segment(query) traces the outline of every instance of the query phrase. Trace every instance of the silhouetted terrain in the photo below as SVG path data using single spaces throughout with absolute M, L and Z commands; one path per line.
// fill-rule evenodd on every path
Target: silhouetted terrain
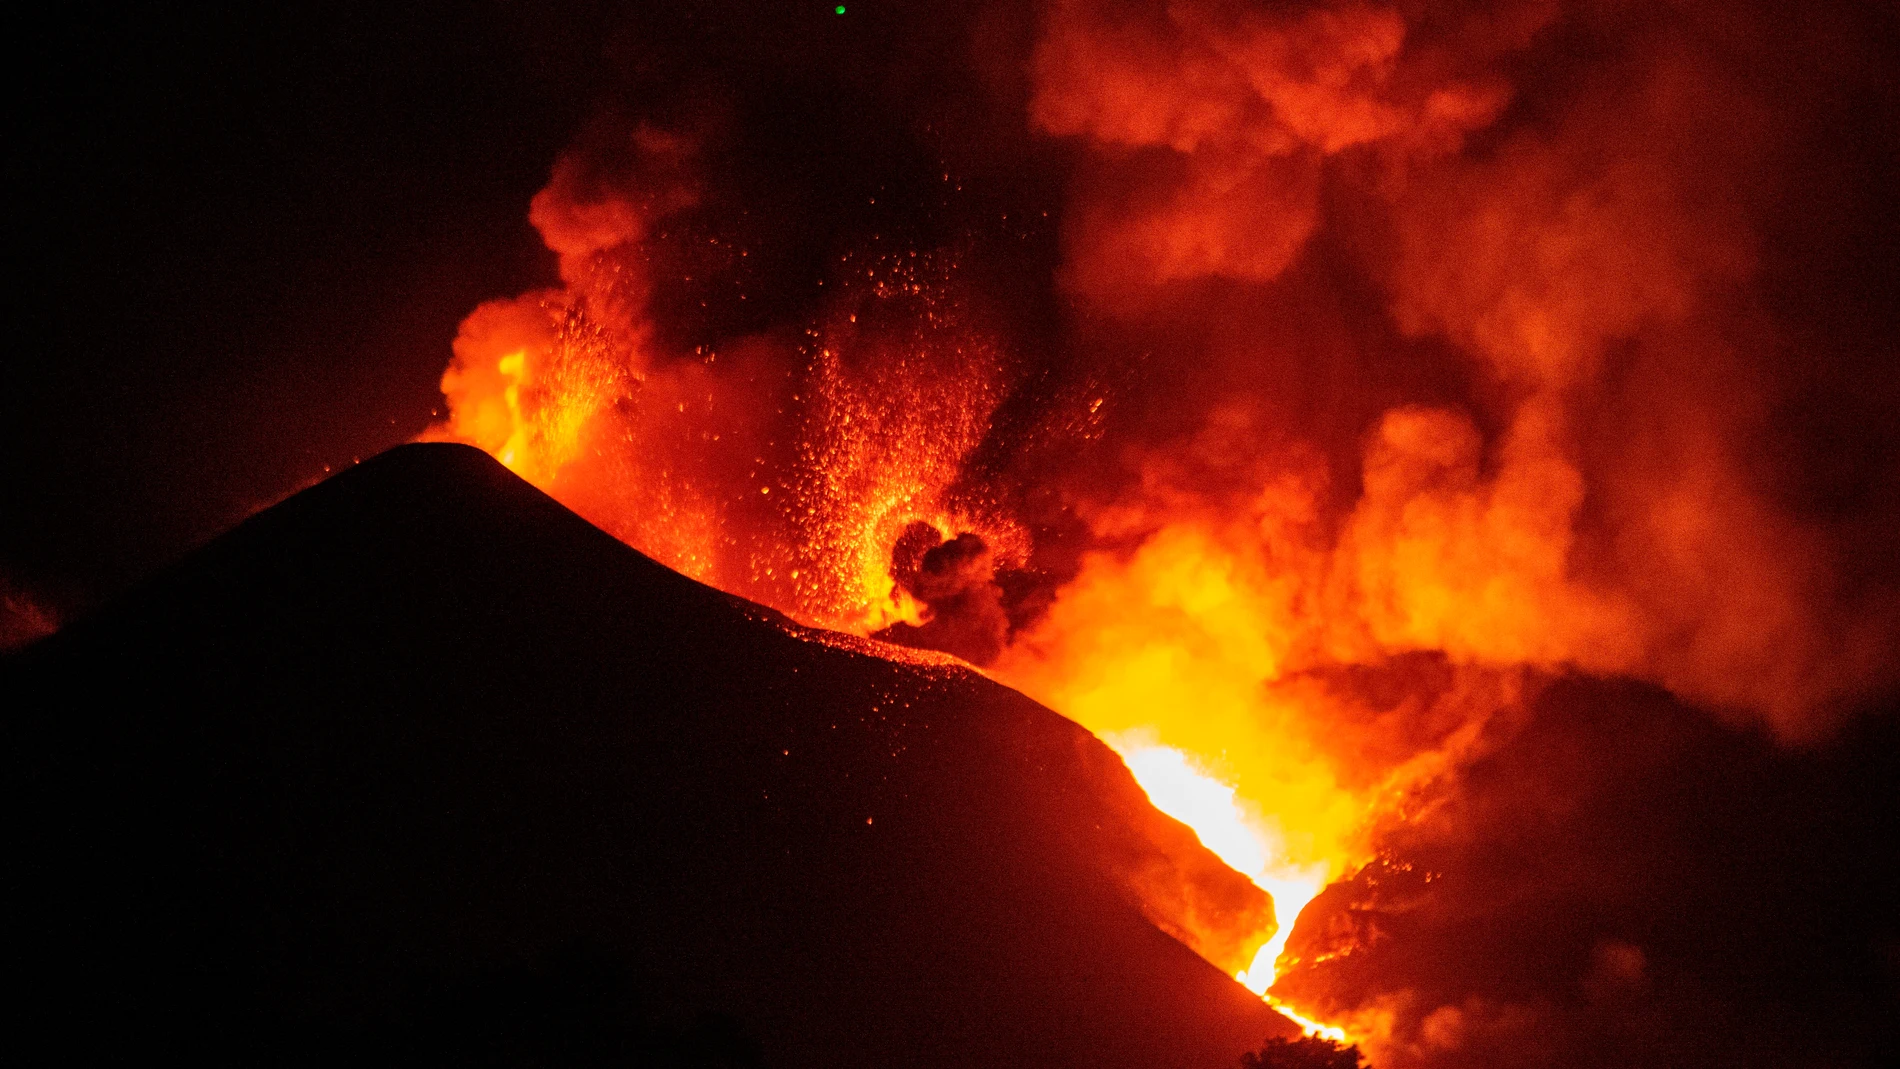
M 471 448 L 402 447 L 262 513 L 140 589 L 4 664 L 17 801 L 10 854 L 16 1045 L 61 1050 L 63 1062 L 101 1056 L 255 1064 L 334 1062 L 836 1066 L 1220 1066 L 1289 1026 L 1144 916 L 1130 888 L 1144 880 L 1188 888 L 1174 914 L 1241 934 L 1267 910 L 1266 899 L 1151 808 L 1113 754 L 1074 724 L 956 665 L 888 662 L 672 573 L 598 531 Z

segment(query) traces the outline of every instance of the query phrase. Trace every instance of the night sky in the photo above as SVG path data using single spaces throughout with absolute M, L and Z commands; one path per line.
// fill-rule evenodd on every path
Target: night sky
M 119 6 L 65 5 L 10 29 L 15 124 L 7 163 L 14 271 L 0 503 L 0 573 L 63 616 L 121 588 L 258 508 L 336 468 L 414 437 L 440 405 L 437 383 L 457 321 L 477 302 L 548 281 L 553 265 L 526 221 L 525 204 L 591 105 L 607 46 L 600 20 L 576 5 L 428 4 L 289 4 L 127 14 Z

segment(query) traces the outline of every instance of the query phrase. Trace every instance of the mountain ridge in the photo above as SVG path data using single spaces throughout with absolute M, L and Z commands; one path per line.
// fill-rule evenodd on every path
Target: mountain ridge
M 1290 1025 L 1153 924 L 1198 941 L 1210 959 L 1238 958 L 1271 912 L 1265 897 L 1148 804 L 1116 756 L 1084 730 L 963 666 L 885 661 L 862 641 L 822 641 L 781 615 L 680 576 L 623 545 L 466 446 L 418 445 L 398 448 L 264 511 L 121 599 L 0 666 L 0 693 L 15 694 L 24 830 L 16 838 L 22 965 L 43 980 L 17 1020 L 100 1053 L 176 1051 L 215 1061 L 439 1060 L 493 1063 L 854 1065 L 858 1064 L 1221 1065 Z M 74 1028 L 102 1006 L 123 1019 L 122 1035 Z

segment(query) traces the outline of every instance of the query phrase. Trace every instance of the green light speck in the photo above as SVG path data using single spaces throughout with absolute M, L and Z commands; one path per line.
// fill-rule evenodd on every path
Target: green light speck
M 846 9 L 845 5 L 837 5 L 834 9 L 836 15 L 843 15 L 846 13 Z

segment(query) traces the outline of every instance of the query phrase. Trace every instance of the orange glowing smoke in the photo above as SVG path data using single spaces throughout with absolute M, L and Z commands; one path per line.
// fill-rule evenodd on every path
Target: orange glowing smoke
M 1381 644 L 1356 580 L 1361 557 L 1320 541 L 1310 474 L 1260 472 L 1247 499 L 1212 509 L 1182 482 L 1195 476 L 1176 458 L 1154 458 L 1148 466 L 1146 502 L 1128 501 L 1095 517 L 1105 542 L 1133 527 L 1143 535 L 1132 552 L 1092 554 L 1041 620 L 1020 634 L 992 670 L 998 677 L 1082 723 L 1118 749 L 1157 807 L 1193 827 L 1207 846 L 1273 896 L 1280 925 L 1239 978 L 1258 993 L 1270 986 L 1294 918 L 1323 887 L 1372 859 L 1375 823 L 1399 813 L 1409 795 L 1474 746 L 1492 711 L 1512 702 L 1510 676 L 1489 673 L 1481 687 L 1449 687 L 1432 713 L 1440 723 L 1407 746 L 1391 747 L 1396 720 L 1419 716 L 1419 709 L 1389 710 L 1373 721 L 1309 679 L 1319 665 L 1381 660 L 1394 648 Z M 1223 455 L 1253 430 L 1244 419 L 1221 417 L 1185 453 Z M 1414 587 L 1429 588 L 1437 576 L 1420 568 L 1404 575 Z M 1487 561 L 1494 576 L 1506 562 Z
M 1013 469 L 1087 531 L 1047 602 L 1007 620 L 990 672 L 1108 739 L 1158 804 L 1273 895 L 1280 917 L 1242 979 L 1264 991 L 1301 905 L 1375 856 L 1381 828 L 1403 820 L 1515 710 L 1526 673 L 1576 671 L 1637 676 L 1794 740 L 1825 731 L 1847 701 L 1894 677 L 1895 613 L 1845 591 L 1836 532 L 1781 506 L 1748 452 L 1767 427 L 1773 346 L 1753 287 L 1760 217 L 1774 192 L 1752 178 L 1754 162 L 1779 144 L 1769 102 L 1717 50 L 1726 37 L 1648 21 L 1625 34 L 1614 76 L 1584 78 L 1512 120 L 1517 62 L 1568 15 L 1542 0 L 1431 9 L 1353 2 L 1261 6 L 1218 0 L 1133 4 L 1048 0 L 1028 30 L 1026 111 L 999 118 L 1076 150 L 1056 291 L 1108 353 L 1121 334 L 1155 340 L 1159 396 L 1051 390 L 1032 432 L 999 438 L 999 413 L 1023 392 L 1024 360 L 985 316 L 952 251 L 891 249 L 872 239 L 836 261 L 811 318 L 691 351 L 667 351 L 650 302 L 667 285 L 644 250 L 669 240 L 714 184 L 699 132 L 604 124 L 559 162 L 530 216 L 560 260 L 562 288 L 481 306 L 464 323 L 443 383 L 451 415 L 433 434 L 471 442 L 662 563 L 816 625 L 866 634 L 936 612 L 894 576 L 893 549 L 909 530 L 976 535 L 996 570 L 1035 568 L 1038 535 L 995 474 L 1009 450 L 1083 458 L 1060 471 Z M 1255 380 L 1299 386 L 1314 363 L 1377 401 L 1285 400 Z M 1175 416 L 1113 434 L 1120 410 Z M 753 250 L 694 235 L 735 264 Z M 1437 369 L 1413 380 L 1389 372 L 1415 363 Z

